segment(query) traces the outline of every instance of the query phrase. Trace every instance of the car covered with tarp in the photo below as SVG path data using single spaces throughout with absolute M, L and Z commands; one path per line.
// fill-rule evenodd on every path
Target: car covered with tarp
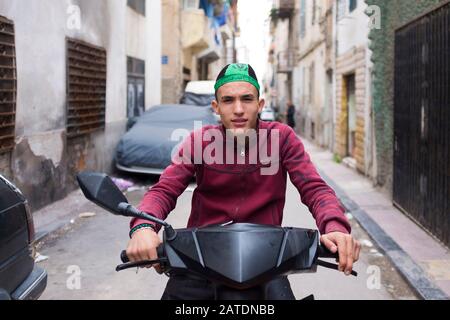
M 217 125 L 217 120 L 211 108 L 200 108 L 197 106 L 183 105 L 177 104 L 175 105 L 160 105 L 151 108 L 133 122 L 132 126 L 120 141 L 116 149 L 115 160 L 116 167 L 121 171 L 152 174 L 161 174 L 171 163 L 172 153 L 175 149 L 182 141 L 180 135 L 184 132 L 192 132 L 193 130 L 206 125 Z

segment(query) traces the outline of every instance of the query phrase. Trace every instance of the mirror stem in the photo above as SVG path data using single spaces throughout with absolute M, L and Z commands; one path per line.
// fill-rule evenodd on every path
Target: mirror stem
M 122 202 L 118 206 L 118 210 L 122 215 L 132 217 L 140 218 L 151 221 L 165 227 L 166 237 L 167 235 L 167 240 L 170 241 L 174 240 L 176 236 L 176 232 L 171 225 L 166 222 L 162 220 L 145 213 L 138 210 L 130 204 Z

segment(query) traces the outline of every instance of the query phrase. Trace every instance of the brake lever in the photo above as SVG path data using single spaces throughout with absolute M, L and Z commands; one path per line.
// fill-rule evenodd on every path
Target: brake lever
M 318 259 L 317 258 L 316 263 L 319 267 L 320 266 L 330 269 L 337 270 L 339 271 L 339 265 L 337 264 L 332 263 L 328 262 Z M 351 275 L 352 275 L 356 277 L 358 276 L 358 273 L 356 271 L 352 270 Z
M 135 262 L 130 262 L 116 266 L 116 272 L 119 272 L 123 270 L 138 267 L 146 267 L 150 265 L 156 264 L 160 264 L 164 265 L 168 260 L 167 258 L 159 258 L 161 259 L 151 260 L 146 260 Z

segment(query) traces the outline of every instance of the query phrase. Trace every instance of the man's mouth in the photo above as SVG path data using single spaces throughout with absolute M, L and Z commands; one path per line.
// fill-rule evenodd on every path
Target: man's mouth
M 248 121 L 247 119 L 234 119 L 236 120 L 232 120 L 233 125 L 236 127 L 240 128 L 245 127 Z

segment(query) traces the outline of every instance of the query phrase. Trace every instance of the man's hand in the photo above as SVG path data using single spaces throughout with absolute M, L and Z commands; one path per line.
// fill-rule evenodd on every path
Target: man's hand
M 339 252 L 339 271 L 344 272 L 346 275 L 350 275 L 353 267 L 353 263 L 357 261 L 359 257 L 361 247 L 360 243 L 356 240 L 350 235 L 339 232 L 333 232 L 321 236 L 321 242 L 327 249 L 333 253 Z
M 150 229 L 141 229 L 134 232 L 130 241 L 129 242 L 126 252 L 128 257 L 131 262 L 143 261 L 144 260 L 154 260 L 158 259 L 156 248 L 162 243 L 157 233 Z M 159 264 L 153 266 L 159 274 L 163 273 Z M 147 268 L 151 268 L 152 266 L 148 266 Z

